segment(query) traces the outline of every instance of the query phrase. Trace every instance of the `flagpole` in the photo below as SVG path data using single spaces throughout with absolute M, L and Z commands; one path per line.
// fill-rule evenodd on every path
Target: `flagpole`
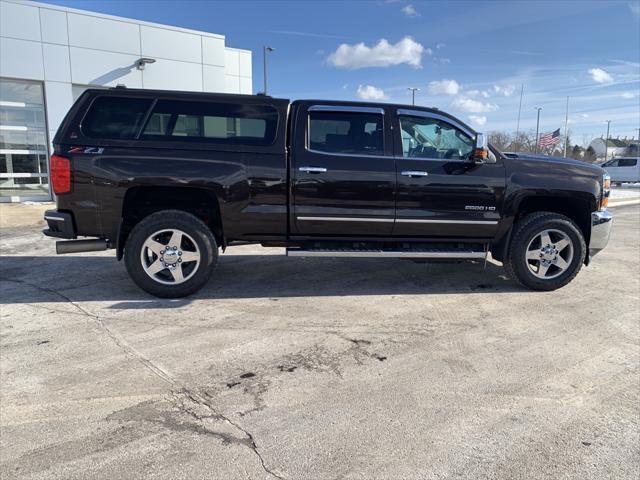
M 539 145 L 539 128 L 540 116 L 540 112 L 542 109 L 542 107 L 536 107 L 537 113 L 536 133 L 536 139 L 535 152 L 533 153 L 538 153 Z
M 521 115 L 521 111 L 523 95 L 523 84 L 521 84 L 521 91 L 519 105 L 518 115 L 517 119 L 517 123 L 515 139 L 515 151 L 517 154 L 518 150 L 518 144 L 519 128 Z
M 564 144 L 564 155 L 562 156 L 566 157 L 567 155 L 567 149 L 568 139 L 567 135 L 568 131 L 568 122 L 569 102 L 569 96 L 567 96 L 566 105 L 565 127 L 564 130 L 565 135 Z

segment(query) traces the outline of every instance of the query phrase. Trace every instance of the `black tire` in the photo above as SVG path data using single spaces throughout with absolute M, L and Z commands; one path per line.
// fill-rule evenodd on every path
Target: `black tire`
M 126 268 L 133 281 L 143 290 L 155 296 L 163 298 L 178 298 L 190 295 L 202 288 L 210 278 L 218 257 L 218 248 L 214 237 L 211 231 L 201 220 L 189 213 L 177 210 L 162 210 L 149 215 L 136 225 L 131 232 L 125 244 L 124 257 Z M 163 269 L 154 274 L 146 272 L 150 265 L 145 266 L 142 262 L 147 262 L 146 255 L 150 255 L 148 263 L 152 264 L 164 258 L 152 252 L 145 244 L 154 233 L 162 232 L 158 238 L 158 244 L 163 244 L 162 239 L 171 234 L 172 229 L 184 233 L 182 244 L 178 246 L 181 250 L 183 245 L 194 252 L 185 252 L 185 257 L 178 257 L 175 251 L 168 253 L 178 262 L 182 262 L 181 258 L 186 258 L 186 254 L 191 253 L 198 257 L 197 261 L 187 262 L 180 264 L 174 263 L 183 275 L 185 280 L 181 283 L 169 284 L 176 281 L 171 268 Z
M 536 212 L 523 217 L 515 226 L 504 264 L 507 275 L 515 280 L 523 286 L 533 290 L 549 291 L 558 289 L 569 283 L 578 273 L 583 265 L 586 253 L 586 245 L 584 237 L 579 227 L 569 218 L 563 215 L 550 212 Z M 571 242 L 572 253 L 571 260 L 564 263 L 568 265 L 564 271 L 554 266 L 549 267 L 551 275 L 558 275 L 552 278 L 539 278 L 532 270 L 537 267 L 535 260 L 527 260 L 527 249 L 537 236 L 545 230 L 549 230 L 562 232 Z

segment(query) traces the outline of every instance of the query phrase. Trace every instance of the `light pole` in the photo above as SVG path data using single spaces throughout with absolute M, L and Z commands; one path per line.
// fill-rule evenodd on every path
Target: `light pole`
M 562 156 L 566 157 L 567 155 L 568 141 L 568 123 L 569 101 L 569 96 L 567 96 L 566 107 L 565 123 L 564 130 L 564 155 Z
M 610 129 L 610 125 L 611 121 L 609 120 L 607 120 L 607 132 L 605 140 L 605 151 L 604 162 L 608 161 L 607 160 L 608 152 L 608 144 Z
M 420 89 L 415 87 L 408 87 L 407 89 L 411 91 L 412 93 L 412 105 L 416 106 L 415 105 L 415 93 L 416 91 L 420 91 Z
M 540 116 L 540 112 L 542 109 L 542 107 L 534 107 L 537 111 L 537 116 L 536 135 L 535 153 L 538 153 L 539 141 L 539 126 Z
M 271 47 L 267 46 L 263 46 L 263 63 L 264 85 L 264 92 L 263 92 L 266 97 L 267 94 L 267 53 L 269 52 L 273 52 L 275 49 Z

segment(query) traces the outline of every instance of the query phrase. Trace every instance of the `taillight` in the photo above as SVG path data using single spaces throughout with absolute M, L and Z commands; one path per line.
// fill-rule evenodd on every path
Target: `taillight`
M 56 155 L 52 155 L 50 161 L 50 169 L 51 181 L 54 193 L 58 195 L 70 192 L 71 188 L 71 176 L 70 159 Z

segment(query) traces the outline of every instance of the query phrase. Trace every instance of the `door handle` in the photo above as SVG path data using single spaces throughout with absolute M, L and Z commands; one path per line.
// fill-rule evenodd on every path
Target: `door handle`
M 424 171 L 403 171 L 402 170 L 401 175 L 405 176 L 414 177 L 423 177 L 428 176 L 428 172 Z
M 323 173 L 327 172 L 327 169 L 323 167 L 306 166 L 300 167 L 299 168 L 300 173 L 301 172 L 312 173 Z

